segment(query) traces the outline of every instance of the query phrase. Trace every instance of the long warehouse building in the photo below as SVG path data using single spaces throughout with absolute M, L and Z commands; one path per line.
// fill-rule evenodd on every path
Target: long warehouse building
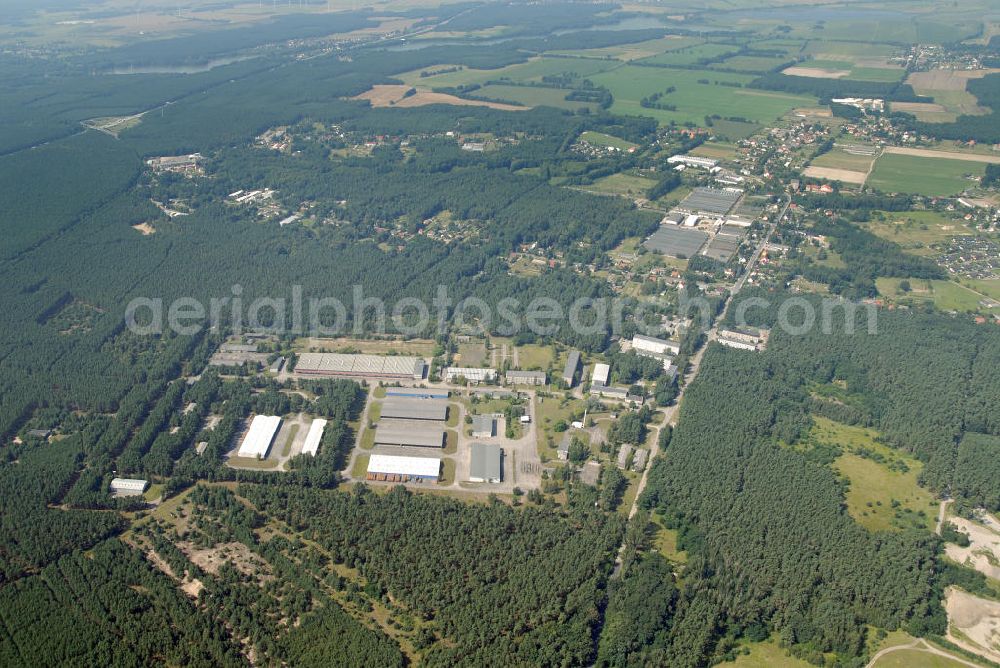
M 303 375 L 335 377 L 379 378 L 399 380 L 419 380 L 423 378 L 426 364 L 423 359 L 416 357 L 394 356 L 385 356 L 362 354 L 320 353 L 302 353 L 295 367 L 295 373 Z
M 386 418 L 439 421 L 446 421 L 448 404 L 447 400 L 431 399 L 424 399 L 408 397 L 387 397 L 382 406 L 381 417 Z
M 238 457 L 262 458 L 266 457 L 274 438 L 281 423 L 281 416 L 274 416 L 256 415 L 252 420 L 246 434 L 238 451 Z
M 438 448 L 444 448 L 445 432 L 443 427 L 432 422 L 389 419 L 382 419 L 377 424 L 374 441 L 375 445 Z
M 301 451 L 304 454 L 315 456 L 318 452 L 323 433 L 327 424 L 327 420 L 321 419 L 314 419 L 312 422 Z
M 440 474 L 441 464 L 441 458 L 430 458 L 373 454 L 370 458 L 367 469 L 367 479 L 375 481 L 400 482 L 437 480 Z

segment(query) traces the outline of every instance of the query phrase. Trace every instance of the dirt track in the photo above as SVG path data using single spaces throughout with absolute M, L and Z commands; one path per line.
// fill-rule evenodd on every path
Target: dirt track
M 437 104 L 446 104 L 458 106 L 482 106 L 496 109 L 512 111 L 522 111 L 530 108 L 501 103 L 466 99 L 447 94 L 418 89 L 416 93 L 408 97 L 403 96 L 412 87 L 405 85 L 375 85 L 368 91 L 352 99 L 369 100 L 373 107 L 388 107 L 409 108 Z
M 1000 155 L 995 156 L 928 149 L 901 147 L 885 147 L 884 153 L 903 155 L 932 158 L 959 160 L 982 163 L 1000 164 Z

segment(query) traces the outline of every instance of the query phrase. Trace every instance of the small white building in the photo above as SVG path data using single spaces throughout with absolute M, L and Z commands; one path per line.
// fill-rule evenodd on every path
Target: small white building
M 602 387 L 608 384 L 610 376 L 610 365 L 603 363 L 596 363 L 592 372 L 591 385 L 594 386 L 598 386 Z
M 444 374 L 446 382 L 456 382 L 457 379 L 463 378 L 468 382 L 472 384 L 478 384 L 495 380 L 497 373 L 495 369 L 489 368 L 448 367 L 446 367 Z
M 129 496 L 137 496 L 143 494 L 146 490 L 149 484 L 147 480 L 139 479 L 113 478 L 110 484 L 110 490 L 114 496 L 126 497 Z
M 314 456 L 317 454 L 324 430 L 327 424 L 327 420 L 323 419 L 314 419 L 311 424 L 310 428 L 302 448 L 302 454 L 306 454 Z
M 241 457 L 262 458 L 266 457 L 275 436 L 281 423 L 281 416 L 274 416 L 256 415 L 252 420 L 237 454 Z

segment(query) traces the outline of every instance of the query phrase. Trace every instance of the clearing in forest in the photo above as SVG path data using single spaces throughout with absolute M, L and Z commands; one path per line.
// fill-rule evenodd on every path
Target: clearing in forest
M 463 99 L 453 95 L 417 89 L 413 95 L 405 96 L 411 87 L 404 85 L 375 85 L 368 91 L 351 99 L 368 100 L 375 107 L 388 107 L 409 108 L 437 104 L 445 104 L 457 106 L 482 106 L 501 110 L 514 111 L 525 110 L 527 107 L 488 101 Z

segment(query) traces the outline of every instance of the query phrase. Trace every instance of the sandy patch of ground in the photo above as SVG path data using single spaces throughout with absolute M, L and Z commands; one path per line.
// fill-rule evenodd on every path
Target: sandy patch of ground
M 458 106 L 483 106 L 495 109 L 514 111 L 521 111 L 530 108 L 494 102 L 470 100 L 447 94 L 418 89 L 416 93 L 408 97 L 403 96 L 412 87 L 404 85 L 376 85 L 371 89 L 351 99 L 368 100 L 373 107 L 390 107 L 407 108 L 423 106 L 434 104 L 446 104 Z
M 968 535 L 970 539 L 970 545 L 966 547 L 961 547 L 955 544 L 946 544 L 946 556 L 959 563 L 967 565 L 989 577 L 1000 580 L 1000 533 L 986 525 L 978 522 L 973 522 L 961 517 L 953 517 L 948 519 L 958 530 Z
M 891 102 L 891 106 L 893 111 L 907 112 L 912 113 L 945 113 L 949 110 L 942 105 L 934 103 L 895 102 Z
M 181 589 L 184 593 L 193 598 L 197 598 L 204 587 L 204 584 L 199 579 L 195 578 L 181 585 Z
M 788 75 L 814 78 L 833 79 L 841 79 L 849 76 L 851 72 L 848 70 L 830 70 L 818 68 L 795 66 L 784 69 L 782 73 Z
M 178 543 L 178 547 L 187 555 L 190 561 L 206 572 L 215 575 L 224 563 L 229 563 L 243 574 L 256 576 L 261 582 L 272 578 L 269 567 L 260 557 L 253 554 L 245 544 L 238 542 L 223 543 L 209 548 L 195 548 L 191 543 Z
M 989 155 L 927 149 L 903 147 L 886 147 L 883 152 L 887 153 L 932 158 L 959 160 L 982 163 L 1000 164 L 1000 156 L 993 156 Z
M 132 226 L 132 228 L 140 232 L 143 236 L 147 236 L 151 235 L 155 233 L 155 229 L 150 223 L 146 222 L 146 223 L 137 224 Z
M 809 166 L 803 171 L 803 175 L 807 177 L 832 180 L 860 185 L 864 184 L 867 178 L 867 173 L 842 169 L 813 166 Z
M 1000 72 L 1000 69 L 993 68 L 978 70 L 961 70 L 937 69 L 924 72 L 912 72 L 905 81 L 915 89 L 947 91 L 965 91 L 968 80 L 981 78 L 987 75 Z
M 792 111 L 794 114 L 809 117 L 830 118 L 833 116 L 832 111 L 828 108 L 799 108 Z
M 947 639 L 962 648 L 995 662 L 1000 662 L 1000 603 L 980 598 L 954 587 L 949 587 L 946 593 L 945 605 L 949 624 Z

